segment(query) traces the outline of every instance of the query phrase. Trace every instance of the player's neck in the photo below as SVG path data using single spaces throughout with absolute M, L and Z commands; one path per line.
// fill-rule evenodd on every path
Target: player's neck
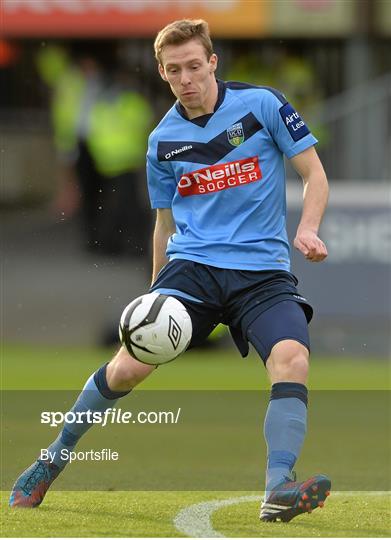
M 204 115 L 213 113 L 218 99 L 218 84 L 216 79 L 214 78 L 212 83 L 211 88 L 206 97 L 205 101 L 198 107 L 189 109 L 183 106 L 189 119 L 190 120 Z

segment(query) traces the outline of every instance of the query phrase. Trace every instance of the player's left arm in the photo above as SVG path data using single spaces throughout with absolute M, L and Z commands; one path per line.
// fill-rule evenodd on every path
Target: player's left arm
M 327 249 L 324 243 L 318 236 L 318 232 L 325 209 L 327 205 L 329 191 L 327 178 L 321 162 L 314 147 L 313 146 L 292 157 L 290 161 L 295 169 L 301 177 L 304 185 L 303 196 L 303 208 L 301 218 L 294 241 L 294 246 L 304 255 L 306 259 L 312 262 L 319 262 L 324 260 L 327 256 Z

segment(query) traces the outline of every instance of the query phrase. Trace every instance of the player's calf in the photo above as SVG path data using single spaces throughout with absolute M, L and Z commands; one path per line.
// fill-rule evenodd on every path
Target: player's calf
M 144 364 L 133 358 L 128 352 L 125 347 L 121 347 L 121 348 L 111 362 L 108 364 L 106 372 L 106 378 L 108 386 L 112 391 L 128 391 L 134 388 L 141 382 L 151 373 L 155 370 L 156 366 Z

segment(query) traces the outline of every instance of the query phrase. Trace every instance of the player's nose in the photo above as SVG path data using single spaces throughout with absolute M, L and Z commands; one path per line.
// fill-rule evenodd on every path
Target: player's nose
M 189 73 L 185 70 L 184 69 L 181 73 L 181 84 L 184 86 L 188 85 L 191 81 L 191 79 Z

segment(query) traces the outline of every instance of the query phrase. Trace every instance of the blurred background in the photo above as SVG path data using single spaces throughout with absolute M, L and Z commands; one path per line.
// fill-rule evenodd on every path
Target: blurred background
M 152 43 L 159 28 L 178 18 L 206 18 L 220 59 L 218 77 L 277 87 L 294 104 L 319 140 L 318 149 L 331 183 L 330 205 L 321 232 L 330 254 L 325 264 L 312 265 L 293 252 L 293 270 L 300 278 L 301 292 L 313 302 L 316 314 L 312 324 L 312 342 L 317 354 L 384 357 L 390 354 L 391 253 L 391 1 L 387 0 L 181 0 L 2 0 L 0 55 L 1 120 L 1 211 L 2 263 L 1 294 L 2 338 L 6 343 L 66 345 L 102 345 L 112 343 L 122 308 L 137 295 L 145 293 L 150 281 L 150 239 L 154 216 L 149 207 L 145 181 L 145 155 L 147 136 L 174 101 L 169 89 L 158 76 Z M 300 216 L 302 189 L 296 174 L 288 167 L 288 225 L 291 242 Z M 222 346 L 231 343 L 223 337 Z

